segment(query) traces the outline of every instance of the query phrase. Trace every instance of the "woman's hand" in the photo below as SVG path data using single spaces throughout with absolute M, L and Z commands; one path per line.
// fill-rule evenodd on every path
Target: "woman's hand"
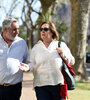
M 22 69 L 21 70 L 26 72 L 29 71 L 30 71 L 30 69 L 28 65 L 23 63 L 19 63 L 22 65 L 18 67 L 20 68 L 18 69 Z
M 57 52 L 59 53 L 61 57 L 63 57 L 63 53 L 62 48 L 56 48 Z
M 57 51 L 64 60 L 68 63 L 68 58 L 66 58 L 66 57 L 63 53 L 63 52 L 62 48 L 56 48 Z

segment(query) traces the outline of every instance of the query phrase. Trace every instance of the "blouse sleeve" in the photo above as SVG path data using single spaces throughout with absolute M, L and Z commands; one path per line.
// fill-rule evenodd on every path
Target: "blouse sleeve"
M 33 49 L 32 49 L 30 53 L 30 61 L 29 68 L 30 66 L 30 71 L 33 71 L 35 64 L 35 53 Z
M 69 64 L 73 65 L 75 63 L 75 59 L 72 55 L 70 50 L 67 45 L 63 42 L 61 42 L 61 47 L 63 51 L 64 57 L 65 55 L 67 59 L 68 57 L 68 60 Z

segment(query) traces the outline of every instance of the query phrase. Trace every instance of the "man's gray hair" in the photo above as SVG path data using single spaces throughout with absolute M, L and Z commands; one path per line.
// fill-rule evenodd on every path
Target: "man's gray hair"
M 9 17 L 5 19 L 2 24 L 2 30 L 3 32 L 4 28 L 11 28 L 12 21 L 13 22 L 18 22 L 15 18 Z

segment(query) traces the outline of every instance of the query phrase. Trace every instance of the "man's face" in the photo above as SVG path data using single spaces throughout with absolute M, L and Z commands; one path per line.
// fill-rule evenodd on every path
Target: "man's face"
M 18 22 L 13 22 L 11 26 L 12 27 L 8 29 L 6 34 L 6 38 L 9 40 L 13 41 L 17 34 L 18 36 L 19 32 L 19 26 Z

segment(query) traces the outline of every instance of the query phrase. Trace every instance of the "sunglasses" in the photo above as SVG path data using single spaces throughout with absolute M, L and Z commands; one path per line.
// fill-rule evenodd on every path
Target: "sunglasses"
M 40 28 L 40 31 L 44 31 L 42 30 L 47 31 L 50 29 L 48 28 L 44 27 L 46 28 Z

